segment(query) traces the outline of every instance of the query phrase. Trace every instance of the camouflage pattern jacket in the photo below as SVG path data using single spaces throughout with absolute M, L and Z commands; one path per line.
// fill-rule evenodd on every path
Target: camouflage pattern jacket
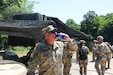
M 29 68 L 32 69 L 35 67 L 37 67 L 38 64 L 39 66 L 38 71 L 39 69 L 39 75 L 63 75 L 63 65 L 62 61 L 63 51 L 64 46 L 63 42 L 57 41 L 56 41 L 53 46 L 51 45 L 49 45 L 44 42 L 40 42 L 34 50 L 33 52 L 33 56 L 31 62 L 29 64 Z
M 109 50 L 108 46 L 103 42 L 99 44 L 97 44 L 96 56 L 98 57 L 102 57 L 100 56 L 106 55 L 106 54 Z
M 66 59 L 72 57 L 73 53 L 78 49 L 78 45 L 77 45 L 76 41 L 71 40 L 69 43 L 65 42 L 64 43 L 63 58 Z

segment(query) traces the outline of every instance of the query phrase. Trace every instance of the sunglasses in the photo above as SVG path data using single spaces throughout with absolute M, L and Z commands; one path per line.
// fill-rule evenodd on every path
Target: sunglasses
M 49 31 L 52 33 L 56 33 L 57 32 L 56 28 L 55 30 Z

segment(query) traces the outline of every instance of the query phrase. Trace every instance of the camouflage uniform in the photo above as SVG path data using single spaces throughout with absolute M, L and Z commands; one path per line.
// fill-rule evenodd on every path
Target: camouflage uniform
M 76 56 L 77 54 L 77 58 L 76 58 L 79 63 L 80 71 L 79 70 L 80 74 L 81 75 L 83 75 L 83 68 L 84 70 L 84 75 L 86 75 L 87 70 L 88 58 L 87 56 L 87 59 L 83 60 L 80 60 L 79 57 L 80 56 L 79 53 L 80 55 L 79 51 L 80 53 L 79 49 L 81 48 L 79 48 L 76 53 L 77 53 Z M 83 47 L 87 50 L 87 54 L 89 54 L 89 48 L 86 46 L 81 46 Z
M 106 47 L 107 45 L 103 42 L 97 45 L 97 47 L 96 54 L 97 58 L 95 62 L 95 67 L 98 74 L 99 75 L 104 75 L 105 71 L 105 67 L 107 58 L 106 53 L 107 48 Z M 101 69 L 100 70 L 99 65 L 101 65 Z
M 107 44 L 107 53 L 106 51 L 107 59 L 107 64 L 108 62 L 107 66 L 109 67 L 106 68 L 110 68 L 110 66 L 111 54 L 112 50 L 111 46 L 108 42 L 104 42 Z
M 96 57 L 95 50 L 96 52 L 97 41 L 95 40 L 93 41 L 92 50 L 92 58 L 93 60 L 91 61 L 95 61 Z
M 112 54 L 112 59 L 113 57 L 113 45 L 111 46 L 112 50 L 111 48 L 112 52 L 111 50 Z
M 39 65 L 39 69 L 38 67 L 39 73 L 37 74 L 42 75 L 63 75 L 63 62 L 62 64 L 63 49 L 64 45 L 63 42 L 57 41 L 56 41 L 52 47 L 52 45 L 48 45 L 48 44 L 44 42 L 40 42 L 36 48 L 33 52 L 33 57 L 31 61 L 30 63 L 29 61 L 28 69 L 29 67 L 29 72 L 33 72 L 31 73 L 35 72 L 35 71 L 37 67 L 37 65 Z
M 65 47 L 64 45 L 63 56 L 63 61 L 64 67 L 63 71 L 64 75 L 69 75 L 71 66 L 72 64 L 71 59 L 74 52 L 74 51 L 78 49 L 78 47 L 76 43 L 77 42 L 71 41 L 70 44 L 67 44 L 67 42 L 64 43 Z

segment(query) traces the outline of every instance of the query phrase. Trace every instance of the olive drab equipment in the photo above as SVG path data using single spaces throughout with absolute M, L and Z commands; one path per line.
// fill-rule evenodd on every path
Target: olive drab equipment
M 88 58 L 87 57 L 88 52 L 86 48 L 85 47 L 81 47 L 79 50 L 79 58 L 80 60 L 84 60 Z

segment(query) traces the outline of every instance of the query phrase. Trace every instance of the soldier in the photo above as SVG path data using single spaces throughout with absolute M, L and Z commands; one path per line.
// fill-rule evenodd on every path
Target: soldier
M 108 70 L 110 68 L 110 64 L 111 56 L 112 49 L 110 43 L 106 42 L 104 43 L 106 43 L 108 47 L 106 55 L 107 55 L 107 64 L 108 62 L 107 66 Z
M 111 46 L 112 48 L 112 59 L 113 57 L 113 45 Z
M 97 40 L 93 40 L 92 49 L 92 58 L 93 60 L 91 61 L 95 61 L 96 57 L 95 53 L 97 44 Z
M 83 73 L 84 71 L 84 75 L 85 75 L 86 75 L 87 69 L 88 59 L 89 49 L 85 44 L 86 42 L 84 40 L 80 40 L 80 48 L 77 50 L 76 54 L 77 52 L 76 56 L 77 55 L 76 57 L 78 58 L 76 58 L 79 63 L 80 71 L 79 70 L 80 74 L 81 75 L 83 75 Z
M 31 55 L 31 62 L 29 62 L 28 69 L 29 67 L 28 75 L 35 75 L 35 73 L 34 73 L 37 67 L 37 65 L 39 65 L 38 72 L 39 75 L 63 75 L 63 66 L 62 59 L 63 55 L 64 43 L 60 41 L 56 41 L 58 38 L 56 36 L 57 33 L 55 28 L 51 25 L 48 26 L 42 29 L 42 31 L 44 35 L 45 41 L 39 42 L 38 44 Z M 70 45 L 71 43 L 69 36 L 66 34 L 62 34 L 65 36 L 65 40 L 63 37 L 63 41 L 64 39 L 67 43 L 67 45 Z M 31 74 L 32 73 L 34 74 Z
M 64 41 L 64 43 L 65 47 L 64 45 L 63 56 L 63 62 L 64 66 L 63 73 L 65 75 L 70 75 L 69 72 L 70 74 L 70 69 L 72 64 L 71 59 L 73 55 L 74 51 L 76 51 L 78 48 L 76 41 L 73 39 L 71 40 L 72 44 L 71 42 L 69 46 L 66 41 L 65 43 Z
M 105 73 L 105 67 L 107 58 L 106 53 L 107 49 L 106 45 L 107 46 L 103 41 L 104 37 L 103 39 L 103 36 L 98 36 L 97 39 L 98 43 L 96 53 L 97 59 L 95 61 L 95 68 L 98 74 L 99 75 L 104 75 Z M 99 66 L 99 64 L 101 66 L 101 70 Z

